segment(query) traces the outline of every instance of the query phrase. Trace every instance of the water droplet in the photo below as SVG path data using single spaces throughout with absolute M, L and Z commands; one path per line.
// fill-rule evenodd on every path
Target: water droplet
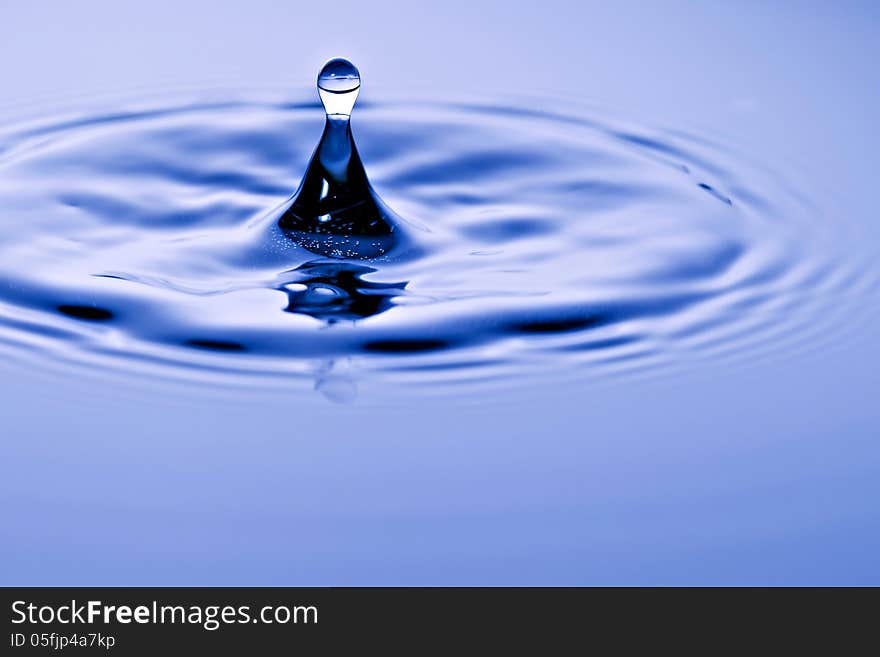
M 360 86 L 360 76 L 357 68 L 348 60 L 341 58 L 337 58 L 329 60 L 320 71 L 317 81 L 318 91 L 327 115 L 345 117 L 350 116 L 353 107 L 357 98 Z
M 402 237 L 397 216 L 384 204 L 371 187 L 356 148 L 349 119 L 360 87 L 360 77 L 357 68 L 348 60 L 337 58 L 326 63 L 318 75 L 318 90 L 326 112 L 324 132 L 291 204 L 277 222 L 284 233 L 309 251 L 330 257 L 367 259 L 383 256 L 399 245 Z

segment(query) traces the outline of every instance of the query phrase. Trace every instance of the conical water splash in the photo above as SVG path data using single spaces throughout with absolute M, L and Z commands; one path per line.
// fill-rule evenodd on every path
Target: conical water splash
M 400 242 L 399 219 L 381 200 L 370 185 L 353 138 L 350 123 L 350 116 L 360 88 L 360 76 L 356 67 L 347 60 L 336 58 L 326 63 L 318 75 L 317 86 L 326 114 L 324 131 L 292 203 L 277 222 L 285 234 L 311 252 L 330 257 L 364 259 L 380 257 L 390 252 Z

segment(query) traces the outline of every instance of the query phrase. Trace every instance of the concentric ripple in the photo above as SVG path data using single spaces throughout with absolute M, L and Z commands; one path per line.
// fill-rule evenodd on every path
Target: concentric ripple
M 420 251 L 412 257 L 363 262 L 317 258 L 275 231 L 276 210 L 294 190 L 322 129 L 320 105 L 257 99 L 205 102 L 180 101 L 103 114 L 83 114 L 11 124 L 0 131 L 0 341 L 6 353 L 41 362 L 76 362 L 89 367 L 240 382 L 307 376 L 332 399 L 349 398 L 351 378 L 378 376 L 432 387 L 464 380 L 535 380 L 536 372 L 576 372 L 600 377 L 674 367 L 704 358 L 748 359 L 820 342 L 847 311 L 840 290 L 856 290 L 861 272 L 839 239 L 839 223 L 770 171 L 709 140 L 623 122 L 586 111 L 563 116 L 522 105 L 391 103 L 359 106 L 352 128 L 372 182 L 388 204 L 411 223 Z

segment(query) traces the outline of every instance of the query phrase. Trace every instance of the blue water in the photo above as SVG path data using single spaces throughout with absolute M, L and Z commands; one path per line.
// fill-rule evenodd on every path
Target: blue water
M 869 83 L 878 19 L 873 7 L 767 9 L 671 4 L 665 7 L 544 6 L 533 13 L 500 5 L 447 6 L 410 22 L 384 6 L 340 8 L 331 34 L 285 38 L 278 12 L 303 25 L 322 17 L 265 7 L 210 12 L 159 6 L 143 16 L 107 4 L 39 15 L 7 10 L 0 55 L 27 64 L 3 73 L 0 117 L 0 351 L 3 355 L 2 582 L 9 584 L 388 584 L 877 583 L 878 466 L 876 390 L 877 233 L 872 200 L 877 92 Z M 358 62 L 365 84 L 351 123 L 373 186 L 412 227 L 417 256 L 355 263 L 318 258 L 274 232 L 276 211 L 299 182 L 324 117 L 310 83 L 323 60 L 341 52 Z M 365 35 L 391 27 L 409 58 L 394 57 Z M 22 37 L 37 28 L 51 48 Z M 439 47 L 453 33 L 457 49 Z

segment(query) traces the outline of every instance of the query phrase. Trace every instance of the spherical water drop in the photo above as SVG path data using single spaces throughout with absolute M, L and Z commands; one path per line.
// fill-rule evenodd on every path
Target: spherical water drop
M 320 71 L 317 81 L 318 91 L 327 115 L 345 117 L 350 115 L 358 95 L 360 84 L 360 76 L 357 68 L 348 60 L 341 58 L 336 58 L 328 61 Z

